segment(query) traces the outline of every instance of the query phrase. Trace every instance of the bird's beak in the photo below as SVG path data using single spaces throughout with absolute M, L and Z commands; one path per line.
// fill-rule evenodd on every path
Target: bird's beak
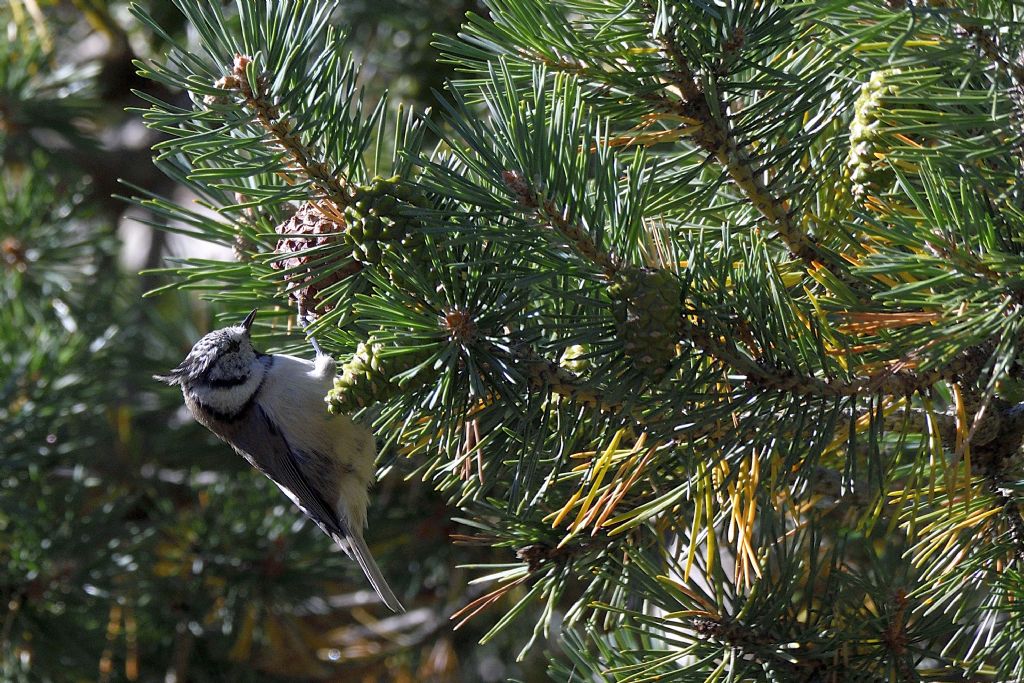
M 245 318 L 242 322 L 241 325 L 247 333 L 249 333 L 258 309 L 253 309 Z

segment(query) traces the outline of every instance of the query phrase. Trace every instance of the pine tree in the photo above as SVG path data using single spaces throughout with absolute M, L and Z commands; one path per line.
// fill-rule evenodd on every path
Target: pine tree
M 202 210 L 157 197 L 138 200 L 177 229 L 236 249 L 233 262 L 181 260 L 164 271 L 171 284 L 200 290 L 232 317 L 258 304 L 263 345 L 308 354 L 299 323 L 344 364 L 325 406 L 373 423 L 382 453 L 368 540 L 406 604 L 446 618 L 525 659 L 544 650 L 557 681 L 740 680 L 809 681 L 1024 680 L 1022 464 L 1021 316 L 1024 212 L 1020 190 L 1024 35 L 1020 6 L 1007 2 L 671 2 L 667 0 L 487 0 L 487 17 L 470 14 L 458 36 L 438 37 L 442 63 L 455 68 L 435 117 L 365 96 L 331 2 L 239 0 L 236 13 L 199 0 L 175 0 L 197 40 L 138 68 L 165 89 L 189 93 L 187 104 L 149 96 L 148 125 L 168 137 L 156 150 L 158 166 L 201 196 Z M 226 539 L 222 556 L 208 538 L 169 533 L 161 539 L 168 574 L 221 604 L 205 613 L 237 660 L 252 660 L 341 569 L 343 560 L 322 561 L 312 529 L 290 534 L 291 511 L 265 516 L 267 492 L 249 479 L 222 489 L 204 522 Z M 305 647 L 267 649 L 295 674 L 327 677 L 355 654 L 311 636 Z M 266 572 L 195 568 L 238 552 Z M 251 549 L 218 522 L 247 516 L 254 530 Z M 470 590 L 443 568 L 469 563 Z M 138 7 L 137 17 L 160 36 L 160 22 Z M 423 510 L 436 491 L 446 508 Z

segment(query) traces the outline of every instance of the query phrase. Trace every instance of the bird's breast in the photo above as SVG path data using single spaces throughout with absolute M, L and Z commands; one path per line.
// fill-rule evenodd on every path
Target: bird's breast
M 282 355 L 276 355 L 257 398 L 264 409 L 282 429 L 304 442 L 330 442 L 326 434 L 329 430 L 329 421 L 334 417 L 327 412 L 325 398 L 333 383 L 333 377 L 324 377 L 317 372 L 313 364 L 303 359 Z

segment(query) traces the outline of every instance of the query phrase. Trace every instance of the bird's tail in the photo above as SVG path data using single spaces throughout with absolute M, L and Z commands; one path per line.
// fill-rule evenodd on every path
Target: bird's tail
M 397 613 L 406 612 L 404 608 L 387 583 L 361 535 L 350 531 L 345 537 L 341 538 L 334 534 L 334 539 L 347 554 L 357 562 L 374 589 L 383 602 L 392 610 Z

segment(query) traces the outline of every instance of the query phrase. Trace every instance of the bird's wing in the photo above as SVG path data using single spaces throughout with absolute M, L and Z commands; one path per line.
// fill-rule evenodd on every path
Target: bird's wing
M 294 448 L 266 414 L 258 402 L 254 402 L 249 409 L 232 422 L 222 425 L 219 434 L 256 468 L 277 484 L 299 508 L 329 535 L 339 542 L 349 535 L 346 523 L 339 518 L 332 505 L 326 502 L 324 489 L 336 489 L 337 484 L 315 480 L 316 473 L 303 465 L 315 459 L 326 459 L 318 454 L 307 454 Z
M 348 520 L 341 518 L 325 500 L 323 491 L 335 492 L 338 483 L 325 480 L 313 463 L 328 461 L 322 455 L 305 453 L 294 449 L 268 416 L 257 401 L 233 422 L 219 423 L 214 431 L 229 443 L 256 468 L 276 483 L 289 498 L 348 554 L 356 560 L 378 595 L 387 606 L 397 612 L 404 612 L 404 608 L 384 579 L 358 529 L 349 530 Z

